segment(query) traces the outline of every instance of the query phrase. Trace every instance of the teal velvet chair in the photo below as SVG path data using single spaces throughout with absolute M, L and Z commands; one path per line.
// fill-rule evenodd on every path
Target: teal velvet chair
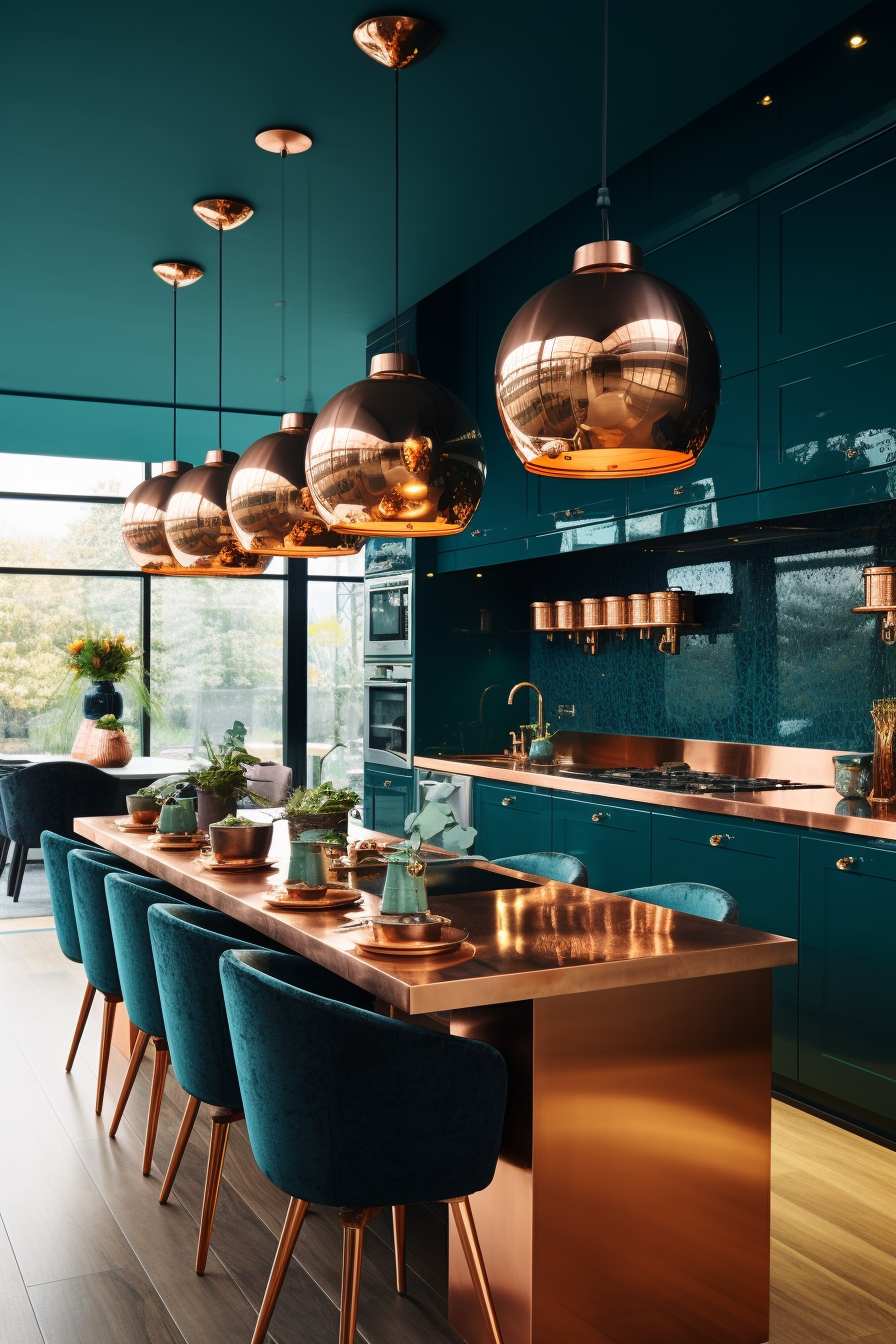
M 195 905 L 192 898 L 155 879 L 149 879 L 153 884 L 128 874 L 107 873 L 104 883 L 111 931 L 123 999 L 129 1019 L 137 1032 L 126 1075 L 109 1131 L 110 1137 L 115 1137 L 150 1039 L 154 1047 L 154 1063 L 143 1155 L 142 1175 L 149 1176 L 170 1055 L 167 1042 L 147 919 L 149 907 L 159 902 Z
M 668 883 L 619 891 L 617 895 L 708 919 L 737 925 L 739 918 L 737 902 L 727 892 L 714 886 L 697 883 Z
M 73 819 L 79 816 L 109 815 L 119 810 L 120 783 L 117 779 L 92 766 L 73 760 L 38 762 L 0 777 L 0 802 L 4 815 L 3 829 L 13 846 L 8 882 L 8 895 L 18 902 L 28 850 L 39 845 L 42 831 L 48 831 L 74 838 Z
M 158 1202 L 167 1202 L 201 1102 L 213 1107 L 212 1128 L 196 1262 L 197 1275 L 205 1270 L 230 1125 L 243 1117 L 243 1105 L 226 1016 L 219 970 L 220 955 L 229 948 L 258 949 L 259 945 L 274 946 L 266 939 L 246 940 L 247 928 L 217 910 L 170 904 L 153 904 L 147 916 L 166 1037 L 177 1080 L 189 1097 Z M 311 991 L 370 1006 L 371 996 L 305 958 L 283 954 L 295 968 L 295 973 Z
M 560 852 L 534 852 L 490 860 L 495 864 L 549 880 L 580 886 L 587 886 L 588 879 L 587 868 L 579 859 L 572 855 Z
M 282 953 L 257 950 L 228 950 L 221 959 L 220 973 L 243 1105 L 253 1152 L 264 1175 L 292 1197 L 253 1337 L 253 1344 L 264 1340 L 309 1202 L 338 1207 L 343 1230 L 343 1272 L 339 1344 L 352 1344 L 356 1324 L 364 1227 L 384 1206 L 436 1201 L 449 1202 L 493 1344 L 502 1341 L 467 1196 L 492 1182 L 499 1154 L 507 1087 L 506 1067 L 502 1056 L 486 1043 L 436 1033 L 307 991 L 295 959 Z
M 105 880 L 108 875 L 126 872 L 132 881 L 165 893 L 171 890 L 165 883 L 138 869 L 127 861 L 98 849 L 77 848 L 69 852 L 67 859 L 77 932 L 85 971 L 89 984 L 105 998 L 95 1108 L 98 1116 L 102 1110 L 116 1008 L 123 998 L 105 891 Z

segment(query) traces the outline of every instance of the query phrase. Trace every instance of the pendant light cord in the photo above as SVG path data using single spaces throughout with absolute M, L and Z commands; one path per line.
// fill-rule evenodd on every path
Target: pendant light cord
M 394 74 L 394 104 L 395 124 L 394 129 L 395 151 L 395 200 L 394 204 L 395 226 L 394 287 L 394 347 L 396 354 L 399 350 L 399 71 L 396 67 Z
M 602 216 L 602 237 L 606 242 L 610 236 L 609 229 L 608 210 L 611 204 L 607 183 L 607 131 L 608 109 L 608 26 L 609 0 L 603 0 L 603 61 L 601 160 L 601 184 L 598 191 L 597 204 Z
M 176 278 L 173 287 L 173 401 L 172 452 L 172 460 L 177 461 L 177 304 L 178 284 Z
M 288 157 L 288 150 L 284 147 L 280 152 L 281 165 L 280 184 L 281 188 L 280 211 L 280 299 L 275 303 L 281 310 L 281 364 L 280 375 L 274 380 L 284 385 L 286 381 L 286 260 L 285 230 L 286 226 L 286 161 Z M 281 397 L 281 409 L 285 411 L 285 385 Z
M 219 279 L 218 294 L 219 304 L 218 327 L 218 449 L 223 451 L 222 436 L 222 380 L 223 358 L 223 228 L 219 225 L 218 229 L 219 241 Z

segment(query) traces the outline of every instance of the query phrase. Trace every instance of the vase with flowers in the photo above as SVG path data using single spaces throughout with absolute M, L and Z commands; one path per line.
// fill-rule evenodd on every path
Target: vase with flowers
M 115 683 L 125 686 L 141 708 L 151 712 L 155 707 L 145 680 L 142 655 L 137 645 L 128 643 L 125 635 L 104 631 L 80 634 L 65 646 L 64 651 L 68 665 L 67 674 L 55 697 L 61 709 L 59 728 L 60 738 L 67 742 L 85 681 L 91 683 L 91 688 L 83 695 L 82 706 L 83 719 L 71 748 L 71 755 L 78 759 L 87 759 L 90 742 L 96 723 L 105 716 L 111 716 L 119 722 L 124 706 L 123 698 Z

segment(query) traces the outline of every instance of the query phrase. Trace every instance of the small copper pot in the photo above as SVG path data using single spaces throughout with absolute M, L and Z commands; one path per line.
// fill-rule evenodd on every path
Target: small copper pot
M 652 623 L 657 624 L 670 625 L 678 623 L 689 618 L 684 614 L 687 609 L 687 602 L 682 599 L 690 598 L 692 611 L 693 594 L 686 594 L 678 589 L 669 589 L 650 593 L 650 618 Z
M 606 625 L 605 608 L 604 599 L 597 597 L 583 599 L 581 604 L 582 612 L 582 627 L 586 629 L 598 628 Z
M 538 601 L 531 604 L 531 629 L 536 630 L 550 630 L 554 628 L 554 608 L 551 602 Z
M 645 593 L 638 593 L 629 595 L 630 613 L 630 620 L 633 627 L 650 624 L 650 595 Z
M 863 570 L 864 592 L 864 606 L 869 607 L 884 607 L 896 605 L 896 566 L 889 565 L 867 567 Z
M 630 599 L 625 596 L 608 596 L 603 599 L 606 618 L 606 625 L 611 628 L 630 625 Z
M 556 628 L 560 630 L 572 630 L 581 628 L 582 620 L 582 610 L 581 603 L 577 601 L 558 600 L 555 604 Z

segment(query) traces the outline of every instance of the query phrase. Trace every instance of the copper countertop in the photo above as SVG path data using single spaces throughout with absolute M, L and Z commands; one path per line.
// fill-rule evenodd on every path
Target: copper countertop
M 333 971 L 411 1015 L 679 979 L 746 971 L 796 962 L 798 946 L 794 940 L 685 915 L 598 891 L 549 881 L 538 887 L 515 888 L 513 871 L 484 863 L 480 866 L 508 877 L 503 890 L 433 897 L 433 908 L 471 935 L 460 952 L 442 957 L 390 958 L 356 951 L 351 934 L 339 930 L 362 909 L 377 911 L 378 899 L 365 893 L 362 907 L 322 912 L 286 912 L 265 907 L 264 896 L 285 874 L 289 856 L 286 822 L 276 822 L 272 855 L 279 863 L 275 873 L 218 874 L 201 869 L 194 855 L 151 849 L 147 835 L 119 832 L 113 817 L 77 818 L 75 831 Z M 354 827 L 353 834 L 386 838 Z

